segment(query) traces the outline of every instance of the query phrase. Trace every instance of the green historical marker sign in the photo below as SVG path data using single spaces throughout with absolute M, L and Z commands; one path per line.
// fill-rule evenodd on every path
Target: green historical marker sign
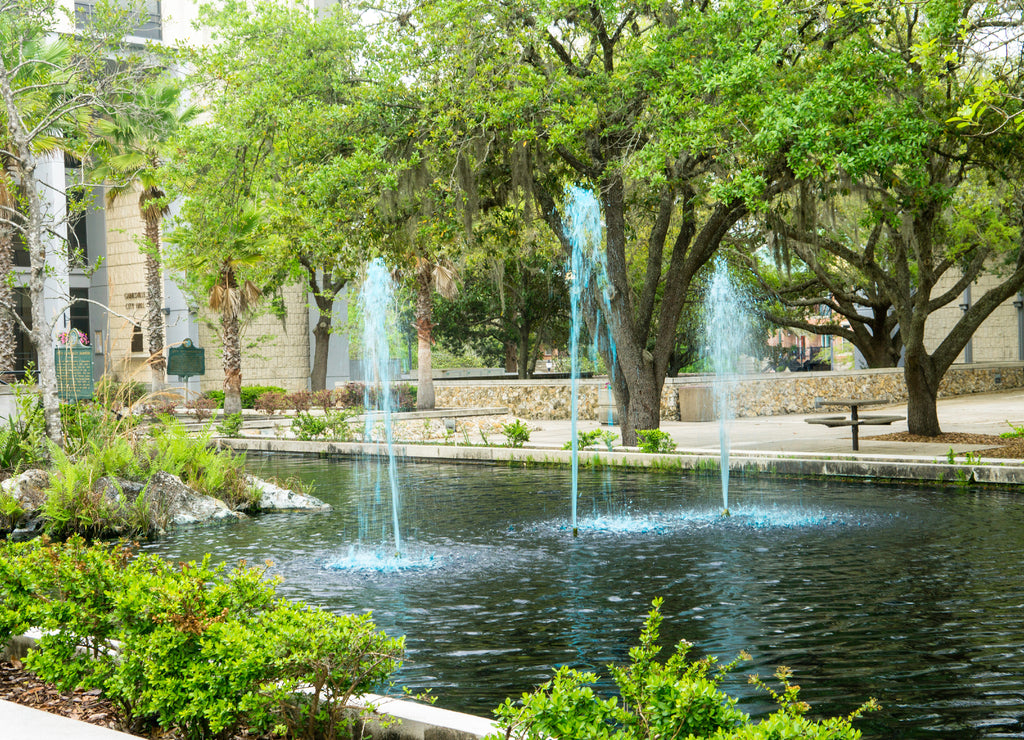
M 70 402 L 92 398 L 94 389 L 93 376 L 93 351 L 91 347 L 55 347 L 55 360 L 58 396 L 61 402 Z
M 187 338 L 178 346 L 170 347 L 168 351 L 167 374 L 177 376 L 182 380 L 186 380 L 190 377 L 205 375 L 205 349 L 194 346 L 191 340 Z

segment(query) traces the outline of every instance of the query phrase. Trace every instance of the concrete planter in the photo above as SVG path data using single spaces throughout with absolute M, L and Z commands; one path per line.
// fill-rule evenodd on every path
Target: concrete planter
M 685 422 L 707 422 L 716 420 L 714 396 L 710 385 L 702 384 L 690 384 L 678 387 L 678 398 L 679 420 Z

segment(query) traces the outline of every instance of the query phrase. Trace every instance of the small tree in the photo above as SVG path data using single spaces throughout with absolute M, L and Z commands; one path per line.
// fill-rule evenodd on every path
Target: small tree
M 28 286 L 31 302 L 32 326 L 21 325 L 37 351 L 39 376 L 47 435 L 56 446 L 62 443 L 55 365 L 52 350 L 54 327 L 63 310 L 48 316 L 44 290 L 53 269 L 47 258 L 52 249 L 50 234 L 62 234 L 66 226 L 65 209 L 54 209 L 48 201 L 43 165 L 53 150 L 47 143 L 60 136 L 63 149 L 77 144 L 84 152 L 89 140 L 85 124 L 91 119 L 112 114 L 132 104 L 135 89 L 156 74 L 157 59 L 152 55 L 126 53 L 122 41 L 130 29 L 131 14 L 100 7 L 89 25 L 74 36 L 57 36 L 57 15 L 53 3 L 46 0 L 0 0 L 0 105 L 2 113 L 5 168 L 20 186 L 18 208 L 0 211 L 4 225 L 20 234 L 30 258 Z

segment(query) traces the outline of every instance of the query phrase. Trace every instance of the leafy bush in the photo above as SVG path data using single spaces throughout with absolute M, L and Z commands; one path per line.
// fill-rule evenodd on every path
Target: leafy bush
M 332 399 L 335 404 L 343 408 L 351 408 L 362 407 L 366 405 L 366 387 L 364 383 L 358 382 L 352 382 L 334 390 Z M 391 386 L 391 393 L 392 403 L 395 411 L 412 411 L 416 410 L 417 392 L 417 385 L 397 383 Z M 379 390 L 373 385 L 370 389 L 370 406 L 378 405 Z
M 1015 439 L 1024 437 L 1024 425 L 1017 426 L 1007 420 L 1007 424 L 1010 426 L 1012 431 L 1008 432 L 1004 432 L 1000 434 L 1001 438 Z
M 399 665 L 404 643 L 376 631 L 369 615 L 340 616 L 275 597 L 278 579 L 268 579 L 265 568 L 211 566 L 209 558 L 175 567 L 154 556 L 134 553 L 123 547 L 90 547 L 77 537 L 62 546 L 39 540 L 23 544 L 0 544 L 0 643 L 32 626 L 43 629 L 38 649 L 30 652 L 25 661 L 42 679 L 67 689 L 76 686 L 99 689 L 125 711 L 137 731 L 154 724 L 190 738 L 224 737 L 244 726 L 263 733 L 279 730 L 291 737 L 336 737 L 345 723 L 344 707 L 352 696 L 380 688 Z M 311 687 L 311 694 L 295 696 L 299 687 Z
M 186 408 L 189 413 L 195 416 L 196 420 L 200 422 L 204 422 L 212 416 L 213 409 L 223 405 L 223 398 L 220 399 L 219 404 L 217 399 L 205 395 L 198 398 L 191 400 L 186 403 Z
M 253 409 L 258 398 L 266 393 L 287 393 L 284 388 L 276 386 L 243 386 L 240 388 L 241 404 L 243 409 Z
M 254 405 L 255 410 L 272 415 L 288 407 L 287 396 L 285 393 L 272 392 L 262 394 L 257 400 Z
M 506 446 L 517 448 L 521 448 L 525 442 L 529 441 L 530 435 L 529 428 L 519 420 L 517 419 L 512 422 L 502 426 L 502 431 L 506 438 Z
M 578 449 L 584 449 L 594 444 L 601 438 L 602 430 L 592 430 L 590 431 L 581 431 L 577 432 L 577 439 Z M 567 450 L 572 449 L 572 441 L 571 439 L 563 445 L 563 449 Z
M 675 450 L 676 444 L 669 434 L 659 429 L 641 430 L 636 430 L 638 440 L 638 444 L 642 452 L 649 453 L 668 453 Z
M 790 669 L 780 668 L 775 675 L 782 685 L 782 692 L 776 692 L 756 676 L 751 681 L 769 693 L 780 709 L 758 723 L 751 723 L 750 718 L 736 707 L 736 700 L 720 690 L 720 684 L 740 659 L 716 669 L 716 659 L 686 660 L 692 644 L 681 641 L 665 663 L 657 663 L 661 599 L 655 599 L 640 636 L 640 644 L 630 649 L 630 665 L 608 667 L 621 696 L 602 699 L 591 688 L 597 681 L 596 675 L 564 667 L 558 669 L 552 679 L 514 704 L 510 699 L 495 711 L 502 732 L 487 736 L 493 740 L 512 736 L 524 740 L 576 740 L 580 738 L 615 738 L 619 740 L 652 740 L 656 738 L 714 738 L 718 740 L 781 740 L 786 737 L 803 740 L 856 740 L 861 734 L 850 723 L 866 711 L 878 709 L 873 699 L 864 704 L 847 718 L 829 718 L 816 723 L 804 717 L 810 706 L 798 699 L 799 687 L 789 683 Z
M 219 434 L 232 438 L 240 436 L 243 423 L 242 413 L 237 413 L 223 416 L 221 422 L 216 427 Z
M 353 410 L 344 409 L 335 411 L 328 411 L 322 415 L 299 412 L 292 422 L 292 429 L 298 439 L 305 441 L 324 439 L 330 439 L 336 441 L 350 441 L 355 437 L 349 420 L 354 414 Z
M 202 396 L 216 402 L 215 408 L 222 408 L 223 406 L 225 396 L 224 391 L 218 390 L 211 390 L 203 393 Z
M 326 436 L 329 427 L 326 417 L 308 414 L 309 413 L 300 413 L 292 420 L 292 429 L 298 440 L 307 441 L 320 439 Z

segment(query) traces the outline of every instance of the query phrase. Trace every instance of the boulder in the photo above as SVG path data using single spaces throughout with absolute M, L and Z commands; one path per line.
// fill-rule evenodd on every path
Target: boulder
M 99 493 L 110 505 L 131 505 L 145 488 L 145 484 L 129 480 L 111 477 L 102 477 L 94 482 L 93 491 Z
M 13 497 L 23 511 L 26 518 L 30 518 L 40 511 L 46 500 L 46 489 L 49 484 L 49 475 L 45 470 L 31 469 L 0 483 L 3 492 Z
M 158 520 L 163 527 L 235 521 L 245 516 L 231 510 L 223 501 L 201 494 L 188 486 L 178 477 L 159 470 L 152 477 L 146 487 L 145 492 L 147 503 L 158 512 Z
M 246 475 L 246 481 L 249 485 L 258 489 L 261 495 L 256 507 L 259 511 L 330 511 L 332 506 L 314 497 L 289 490 L 270 482 L 251 475 Z

